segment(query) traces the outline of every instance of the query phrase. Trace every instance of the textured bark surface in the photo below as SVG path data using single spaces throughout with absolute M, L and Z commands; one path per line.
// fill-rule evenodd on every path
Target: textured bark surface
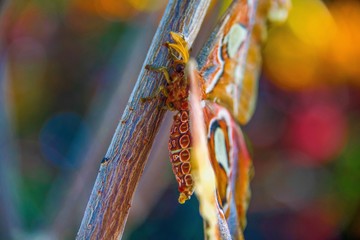
M 161 109 L 162 103 L 157 100 L 146 103 L 141 103 L 140 99 L 151 95 L 160 85 L 165 84 L 165 79 L 159 74 L 147 71 L 143 67 L 137 82 L 120 121 L 108 150 L 101 164 L 98 175 L 89 200 L 78 234 L 76 239 L 116 239 L 121 238 L 131 205 L 132 198 L 136 187 L 141 176 L 153 141 L 165 112 Z M 167 50 L 162 44 L 169 40 L 169 31 L 181 32 L 191 47 L 197 34 L 209 4 L 208 0 L 171 0 L 168 5 L 151 45 L 143 66 L 147 64 L 153 64 L 159 66 L 169 66 L 169 59 Z

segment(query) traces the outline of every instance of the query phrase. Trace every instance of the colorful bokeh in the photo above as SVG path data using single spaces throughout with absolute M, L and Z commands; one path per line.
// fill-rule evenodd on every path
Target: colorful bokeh
M 74 239 L 79 226 L 100 164 L 129 97 L 166 4 L 160 0 L 25 0 L 0 2 L 0 239 Z M 258 101 L 255 116 L 243 130 L 249 140 L 255 168 L 255 176 L 252 182 L 252 195 L 245 234 L 247 239 L 308 239 L 313 240 L 360 239 L 360 0 L 292 0 L 292 7 L 287 21 L 284 25 L 271 24 L 267 42 L 263 45 L 263 70 L 260 81 Z M 177 203 L 177 187 L 167 155 L 167 140 L 171 117 L 169 113 L 159 133 L 133 202 L 124 239 L 203 239 L 203 224 L 198 211 L 198 203 L 195 197 L 183 206 Z M 214 4 L 202 28 L 211 29 L 208 25 L 224 8 L 219 1 Z M 206 40 L 207 31 L 201 31 L 192 53 L 196 54 L 201 39 Z

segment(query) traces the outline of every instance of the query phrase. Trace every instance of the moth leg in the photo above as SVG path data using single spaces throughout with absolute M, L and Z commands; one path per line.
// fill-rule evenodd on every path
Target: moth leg
M 163 109 L 173 111 L 177 110 L 175 109 L 173 104 L 171 103 L 167 103 L 166 105 L 161 108 Z
M 151 65 L 146 65 L 145 68 L 146 69 L 150 71 L 158 72 L 163 73 L 168 84 L 172 83 L 169 73 L 166 67 L 155 67 Z
M 170 96 L 169 95 L 168 91 L 164 85 L 161 85 L 158 90 L 157 93 L 157 94 L 161 93 L 166 97 Z
M 141 98 L 141 102 L 144 102 L 142 103 L 149 101 L 151 101 L 159 97 L 161 92 L 162 96 L 168 97 L 168 91 L 164 85 L 161 85 L 157 90 L 157 91 L 150 96 L 148 97 Z
M 169 47 L 169 42 L 167 42 L 164 44 L 168 49 L 168 51 L 171 56 L 172 59 L 176 62 L 176 61 L 180 61 L 179 57 L 179 53 L 174 50 L 173 48 Z
M 172 48 L 168 48 L 168 51 L 173 59 L 178 60 L 178 56 L 177 56 Z

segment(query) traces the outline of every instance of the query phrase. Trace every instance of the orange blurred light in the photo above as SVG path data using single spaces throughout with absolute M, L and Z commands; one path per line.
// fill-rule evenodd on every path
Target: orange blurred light
M 294 0 L 292 9 L 291 9 L 287 23 L 281 27 L 270 31 L 269 35 L 269 39 L 265 48 L 264 55 L 264 60 L 266 73 L 269 74 L 271 80 L 280 87 L 290 90 L 302 89 L 323 83 L 320 75 L 319 77 L 322 53 L 328 49 L 328 41 L 334 34 L 334 23 L 328 11 L 321 1 L 315 0 Z
M 329 58 L 334 62 L 338 69 L 338 75 L 346 80 L 350 80 L 354 83 L 360 84 L 360 69 L 359 65 L 360 61 L 360 28 L 359 30 L 360 22 L 360 6 L 359 2 L 355 1 L 340 1 L 332 4 L 329 8 L 336 22 L 337 26 L 337 32 L 331 43 L 332 50 L 329 54 Z
M 127 0 L 127 1 L 131 6 L 140 11 L 149 12 L 155 11 L 160 9 L 165 6 L 166 1 L 156 0 Z
M 270 80 L 280 87 L 289 90 L 297 90 L 307 88 L 311 88 L 323 85 L 348 83 L 350 80 L 359 84 L 360 74 L 360 68 L 357 66 L 360 61 L 360 31 L 358 27 L 360 24 L 360 3 L 353 1 L 337 1 L 329 6 L 329 10 L 320 0 L 293 0 L 293 6 L 286 24 L 276 29 L 272 29 L 269 34 L 269 38 L 264 50 L 264 64 L 265 72 Z
M 282 88 L 289 90 L 302 89 L 308 87 L 313 84 L 313 82 L 316 77 L 316 70 L 319 60 L 315 52 L 305 44 L 298 39 L 285 27 L 270 33 L 272 35 L 269 39 L 264 50 L 264 65 L 266 73 L 275 84 Z
M 132 7 L 126 0 L 95 0 L 95 5 L 98 11 L 103 17 L 111 19 L 128 19 L 134 16 L 137 12 L 137 10 Z
M 96 15 L 99 15 L 104 18 L 114 20 L 126 20 L 130 19 L 134 17 L 139 13 L 138 9 L 134 8 L 127 0 L 75 0 L 73 3 L 75 8 L 88 13 Z

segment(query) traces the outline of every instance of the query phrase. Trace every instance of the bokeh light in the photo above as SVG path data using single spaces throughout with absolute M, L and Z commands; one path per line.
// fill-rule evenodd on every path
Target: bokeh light
M 311 87 L 318 87 L 322 85 L 342 84 L 346 82 L 358 84 L 359 80 L 359 71 L 357 65 L 360 53 L 358 45 L 359 35 L 358 28 L 360 12 L 360 4 L 356 1 L 332 1 L 327 5 L 323 2 L 319 0 L 293 0 L 293 8 L 285 25 L 273 29 L 270 33 L 270 37 L 265 47 L 264 53 L 265 71 L 270 75 L 272 80 L 278 87 L 290 90 L 298 90 Z
M 0 63 L 0 213 L 0 239 L 74 239 L 102 159 L 141 67 L 156 27 L 166 5 L 166 1 L 134 0 L 58 0 L 46 1 L 33 0 L 29 1 L 8 1 L 0 5 L 1 32 Z M 269 25 L 268 39 L 262 48 L 263 66 L 259 87 L 258 101 L 254 117 L 244 129 L 246 137 L 249 141 L 255 167 L 255 176 L 251 184 L 252 195 L 245 234 L 247 239 L 337 239 L 360 239 L 360 91 L 360 0 L 292 0 L 292 7 L 286 23 Z M 148 164 L 134 200 L 128 226 L 125 231 L 125 239 L 203 239 L 202 221 L 198 211 L 198 203 L 195 197 L 182 206 L 178 204 L 177 184 L 172 175 L 166 146 L 169 125 L 165 123 L 153 147 L 152 158 Z M 195 45 L 200 47 L 208 37 L 207 31 L 231 1 L 214 1 Z

